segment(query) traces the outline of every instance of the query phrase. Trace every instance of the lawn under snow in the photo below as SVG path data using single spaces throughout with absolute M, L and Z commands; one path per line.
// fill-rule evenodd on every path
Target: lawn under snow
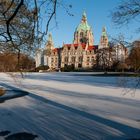
M 132 96 L 133 91 L 127 93 L 127 89 L 122 88 L 118 86 L 120 78 L 114 77 L 104 77 L 86 76 L 82 76 L 82 73 L 31 73 L 25 74 L 23 80 L 19 74 L 17 74 L 13 77 L 4 73 L 0 73 L 0 87 L 3 87 L 7 89 L 7 92 L 4 96 L 0 97 L 0 140 L 14 140 L 11 138 L 15 136 L 15 140 L 20 140 L 18 134 L 25 132 L 33 134 L 32 138 L 27 137 L 24 134 L 25 140 L 94 140 L 127 140 L 133 138 L 140 138 L 140 89 L 135 90 L 135 96 Z M 134 79 L 132 77 L 128 86 L 132 86 Z

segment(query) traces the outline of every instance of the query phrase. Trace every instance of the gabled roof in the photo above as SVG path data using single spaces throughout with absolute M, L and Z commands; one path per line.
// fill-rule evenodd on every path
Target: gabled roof
M 71 46 L 74 46 L 76 50 L 79 46 L 79 44 L 64 44 L 64 46 L 68 47 L 68 50 L 70 50 Z M 87 50 L 89 50 L 90 51 L 98 48 L 98 45 L 94 45 L 92 46 L 88 46 Z M 86 48 L 86 44 L 82 43 L 84 44 L 80 44 L 84 50 Z
M 57 52 L 62 49 L 60 48 L 55 48 L 51 51 L 56 52 Z

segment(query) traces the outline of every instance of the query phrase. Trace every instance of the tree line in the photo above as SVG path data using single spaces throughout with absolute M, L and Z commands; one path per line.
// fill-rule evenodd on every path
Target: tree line
M 56 13 L 58 8 L 63 8 L 65 13 L 66 11 L 70 16 L 69 10 L 71 7 L 71 5 L 68 5 L 64 4 L 63 0 L 0 0 L 0 52 L 11 52 L 11 54 L 15 53 L 17 57 L 17 62 L 16 66 L 19 70 L 20 72 L 20 57 L 22 57 L 21 53 L 22 54 L 32 55 L 36 50 L 38 48 L 43 44 L 46 42 L 46 37 L 49 29 L 49 25 L 53 19 L 56 27 L 57 26 Z M 42 28 L 42 24 L 44 24 L 44 28 Z
M 33 58 L 25 54 L 20 54 L 20 64 L 18 67 L 18 62 L 16 61 L 18 61 L 17 57 L 17 53 L 5 52 L 4 53 L 0 53 L 0 72 L 18 72 L 19 70 L 19 69 L 23 72 L 30 71 L 34 71 L 35 67 L 35 62 Z
M 105 71 L 109 70 L 112 71 L 125 71 L 140 72 L 140 41 L 136 41 L 132 43 L 131 42 L 131 46 L 126 46 L 121 44 L 116 47 L 113 44 L 113 47 L 110 46 L 107 48 L 98 49 L 96 57 L 97 56 L 96 62 L 95 69 Z M 122 51 L 124 53 L 120 54 L 118 53 L 122 53 L 118 51 Z M 122 48 L 119 48 L 120 47 Z

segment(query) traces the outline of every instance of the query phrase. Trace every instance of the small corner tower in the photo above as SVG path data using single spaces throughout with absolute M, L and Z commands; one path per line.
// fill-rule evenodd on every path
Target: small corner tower
M 52 37 L 52 35 L 53 34 L 49 33 L 48 38 L 46 45 L 46 49 L 45 47 L 46 50 L 50 50 L 54 49 L 54 45 Z
M 108 38 L 106 30 L 106 27 L 103 27 L 101 36 L 99 45 L 99 49 L 103 48 L 107 48 L 108 46 Z

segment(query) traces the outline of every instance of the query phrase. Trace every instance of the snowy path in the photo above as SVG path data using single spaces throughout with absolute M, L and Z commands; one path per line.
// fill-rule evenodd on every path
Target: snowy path
M 122 89 L 116 86 L 116 77 L 101 77 L 79 76 L 75 74 L 67 73 L 53 73 L 43 74 L 36 73 L 30 74 L 26 74 L 24 79 L 19 79 L 15 81 L 7 75 L 0 73 L 0 85 L 8 89 L 7 95 L 3 96 L 5 102 L 2 103 L 0 98 L 0 131 L 10 131 L 11 133 L 26 132 L 34 134 L 39 136 L 34 140 L 101 140 L 112 140 L 135 138 L 140 137 L 140 90 L 138 89 L 135 94 L 135 97 L 133 97 L 129 94 L 122 96 Z M 4 138 L 0 136 L 0 140 Z

